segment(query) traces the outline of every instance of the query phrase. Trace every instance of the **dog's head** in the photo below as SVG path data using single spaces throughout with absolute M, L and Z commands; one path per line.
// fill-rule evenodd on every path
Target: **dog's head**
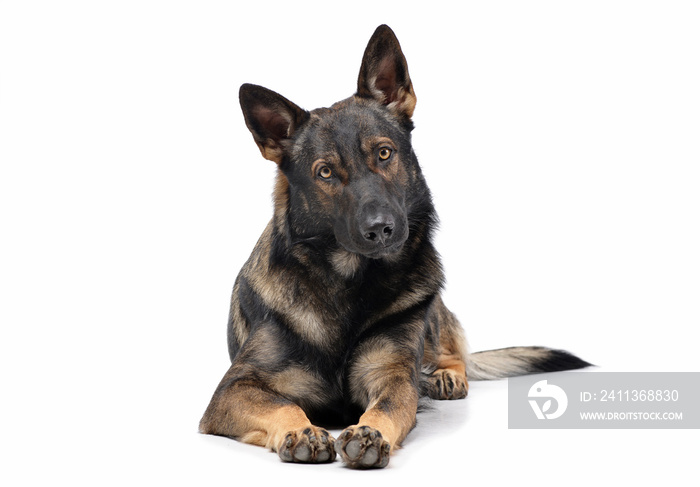
M 409 235 L 409 221 L 414 199 L 430 199 L 410 142 L 411 120 L 416 101 L 406 62 L 397 39 L 389 27 L 380 25 L 370 40 L 364 54 L 355 95 L 332 106 L 307 112 L 280 95 L 263 87 L 247 84 L 241 87 L 240 100 L 246 123 L 264 157 L 278 164 L 281 174 L 276 191 L 276 218 L 282 212 L 296 238 L 300 239 L 331 236 L 347 251 L 374 259 L 389 256 L 401 250 Z

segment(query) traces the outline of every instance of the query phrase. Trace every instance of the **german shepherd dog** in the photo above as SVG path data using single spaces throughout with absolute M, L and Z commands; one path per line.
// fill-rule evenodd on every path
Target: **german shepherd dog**
M 493 379 L 528 373 L 574 369 L 590 365 L 567 352 L 540 347 L 518 347 L 468 354 L 462 327 L 440 298 L 444 279 L 440 259 L 430 239 L 437 220 L 430 193 L 411 145 L 412 115 L 417 101 L 404 56 L 392 29 L 382 24 L 371 37 L 362 60 L 356 94 L 329 107 L 306 111 L 280 95 L 263 87 L 244 83 L 239 92 L 244 119 L 263 157 L 278 164 L 273 216 L 233 286 L 228 327 L 228 343 L 231 365 L 216 390 L 199 426 L 202 433 L 226 436 L 271 449 L 285 462 L 318 463 L 333 462 L 338 454 L 347 466 L 355 468 L 386 467 L 391 454 L 414 427 L 420 398 L 461 399 L 468 395 L 468 379 Z M 336 440 L 322 426 L 346 427 Z

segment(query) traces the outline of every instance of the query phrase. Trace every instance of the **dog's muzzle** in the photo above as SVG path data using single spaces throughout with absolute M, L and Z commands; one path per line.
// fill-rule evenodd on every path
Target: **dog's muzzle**
M 381 205 L 374 203 L 364 204 L 353 223 L 349 222 L 349 241 L 344 242 L 340 239 L 340 243 L 349 251 L 363 255 L 370 258 L 379 258 L 394 254 L 401 250 L 408 237 L 408 227 L 406 217 L 403 213 L 393 210 L 386 205 Z

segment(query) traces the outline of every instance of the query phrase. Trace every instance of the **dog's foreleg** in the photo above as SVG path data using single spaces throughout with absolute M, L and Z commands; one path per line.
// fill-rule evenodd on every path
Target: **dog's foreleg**
M 377 338 L 362 345 L 350 370 L 350 387 L 355 399 L 366 405 L 365 413 L 360 417 L 358 424 L 345 429 L 336 441 L 335 449 L 347 465 L 354 468 L 371 468 L 384 467 L 388 464 L 391 451 L 399 446 L 401 442 L 415 425 L 419 394 L 416 382 L 415 357 L 393 339 Z
M 217 389 L 200 423 L 200 433 L 232 437 L 246 443 L 264 446 L 276 452 L 283 461 L 305 463 L 325 463 L 335 460 L 334 439 L 326 430 L 312 425 L 303 410 L 297 405 L 277 394 L 264 390 L 254 383 L 245 381 L 230 382 L 226 376 Z

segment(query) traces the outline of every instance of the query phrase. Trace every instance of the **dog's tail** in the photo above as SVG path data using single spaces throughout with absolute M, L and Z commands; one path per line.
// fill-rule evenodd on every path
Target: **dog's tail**
M 470 353 L 467 358 L 467 376 L 469 380 L 490 380 L 536 373 L 579 369 L 593 365 L 563 350 L 557 350 L 544 347 L 511 347 L 507 348 Z

